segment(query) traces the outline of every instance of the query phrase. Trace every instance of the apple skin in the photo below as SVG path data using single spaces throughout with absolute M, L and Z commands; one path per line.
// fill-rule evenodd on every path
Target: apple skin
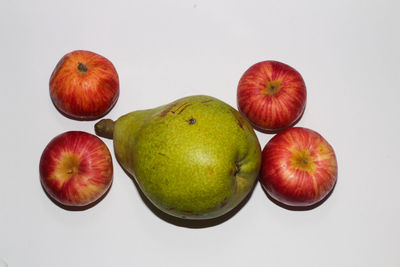
M 261 183 L 264 188 L 271 197 L 279 202 L 289 206 L 302 207 L 310 206 L 318 203 L 328 195 L 333 188 L 337 180 L 338 167 L 335 153 L 331 145 L 318 133 L 310 129 L 299 127 L 294 127 L 282 131 L 275 135 L 265 146 L 262 153 L 262 160 Z
M 102 117 L 110 111 L 117 101 L 119 94 L 119 79 L 116 70 L 111 62 L 104 57 L 93 52 L 81 50 L 77 50 L 64 55 L 56 66 L 50 78 L 49 85 L 51 98 L 55 106 L 61 113 L 70 118 L 78 120 L 94 120 Z
M 107 147 L 103 141 L 96 136 L 85 132 L 77 131 L 70 131 L 61 134 L 52 139 L 43 152 L 40 161 L 39 167 L 41 184 L 50 197 L 63 205 L 73 207 L 81 207 L 86 206 L 94 202 L 104 195 L 111 185 L 113 178 L 113 168 L 111 155 Z
M 267 133 L 274 133 L 294 125 L 301 117 L 305 109 L 307 93 L 305 83 L 300 73 L 288 65 L 277 61 L 262 61 L 251 66 L 242 76 L 239 82 L 237 90 L 237 102 L 239 111 L 243 113 L 253 125 L 256 130 Z

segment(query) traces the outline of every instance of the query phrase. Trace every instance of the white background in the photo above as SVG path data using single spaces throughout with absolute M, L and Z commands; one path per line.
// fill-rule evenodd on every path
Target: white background
M 327 266 L 400 266 L 400 193 L 399 158 L 400 36 L 399 1 L 213 1 L 209 0 L 163 1 L 4 1 L 0 2 L 0 109 L 1 113 L 0 196 L 0 257 L 12 267 L 105 266 Z M 65 131 L 81 130 L 93 133 L 94 122 L 84 122 L 67 119 L 55 109 L 49 97 L 48 82 L 52 70 L 63 55 L 77 49 L 91 50 L 106 57 L 114 63 L 120 78 L 120 97 L 115 107 L 107 116 L 114 119 L 132 110 L 156 107 L 184 96 L 199 94 L 212 95 L 236 107 L 236 87 L 242 73 L 254 63 L 269 59 L 279 60 L 293 66 L 302 74 L 307 86 L 308 100 L 305 113 L 298 125 L 316 130 L 331 143 L 337 154 L 339 169 L 338 182 L 331 197 L 317 208 L 306 211 L 292 211 L 273 204 L 258 184 L 246 205 L 230 218 L 207 225 L 182 223 L 160 217 L 145 204 L 134 185 L 114 159 L 114 183 L 106 198 L 92 208 L 82 211 L 64 210 L 50 201 L 40 186 L 38 164 L 43 149 L 52 138 Z M 257 133 L 262 148 L 273 135 Z M 104 140 L 112 152 L 112 140 Z

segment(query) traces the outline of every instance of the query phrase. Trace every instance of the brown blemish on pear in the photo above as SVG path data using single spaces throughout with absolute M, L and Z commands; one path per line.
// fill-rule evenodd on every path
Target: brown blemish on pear
M 163 117 L 171 111 L 178 103 L 174 103 L 170 105 L 165 109 L 161 112 L 159 116 L 162 117 Z
M 188 103 L 184 103 L 184 104 L 180 106 L 177 110 L 179 110 L 178 114 L 180 114 L 188 107 L 192 105 L 193 104 Z

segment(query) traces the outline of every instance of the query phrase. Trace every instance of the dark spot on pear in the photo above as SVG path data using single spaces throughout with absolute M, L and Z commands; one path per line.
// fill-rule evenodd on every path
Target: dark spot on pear
M 221 208 L 225 206 L 228 202 L 228 198 L 226 196 L 221 203 L 220 206 Z
M 167 156 L 163 153 L 159 152 L 157 153 L 162 156 Z
M 193 118 L 192 118 L 188 120 L 188 122 L 191 126 L 192 125 L 196 123 L 196 120 Z
M 200 102 L 202 103 L 207 103 L 213 101 L 212 99 L 208 100 L 204 100 Z

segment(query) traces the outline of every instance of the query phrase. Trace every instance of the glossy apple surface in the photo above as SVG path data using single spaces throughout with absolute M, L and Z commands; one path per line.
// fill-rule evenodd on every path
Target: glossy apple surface
M 316 204 L 328 195 L 335 185 L 337 178 L 337 162 L 335 153 L 331 145 L 318 133 L 310 129 L 299 127 L 293 127 L 280 132 L 269 141 L 264 148 L 262 154 L 262 169 L 261 182 L 268 194 L 276 200 L 284 204 L 291 206 L 308 206 Z
M 79 120 L 93 120 L 101 117 L 110 111 L 115 104 L 119 96 L 119 80 L 118 75 L 112 63 L 104 57 L 95 53 L 88 51 L 78 50 L 67 54 L 58 62 L 51 76 L 49 84 L 51 98 L 54 104 L 59 111 L 68 117 Z
M 249 120 L 257 130 L 269 133 L 274 133 L 294 125 L 301 117 L 304 111 L 306 103 L 306 87 L 302 76 L 293 68 L 283 63 L 276 61 L 263 61 L 253 65 L 244 73 L 239 82 L 237 90 L 237 100 L 238 108 Z
M 61 134 L 52 139 L 43 152 L 40 161 L 39 169 L 41 182 L 45 190 L 53 199 L 62 204 L 68 206 L 85 206 L 90 204 L 102 197 L 111 185 L 113 174 L 113 168 L 111 155 L 107 147 L 101 139 L 89 133 L 78 131 L 69 131 Z

